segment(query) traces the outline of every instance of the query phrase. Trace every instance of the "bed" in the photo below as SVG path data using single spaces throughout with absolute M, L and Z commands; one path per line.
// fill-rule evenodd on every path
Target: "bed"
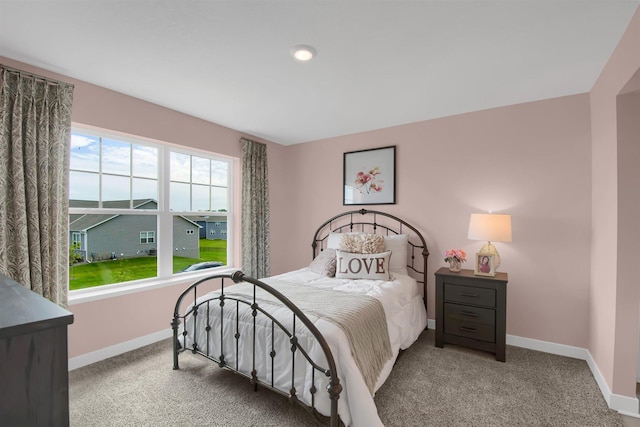
M 248 378 L 256 390 L 260 386 L 285 396 L 293 403 L 299 404 L 320 420 L 334 426 L 340 425 L 369 426 L 382 425 L 372 398 L 388 377 L 400 352 L 410 346 L 427 326 L 426 305 L 426 276 L 428 252 L 424 237 L 413 225 L 388 213 L 363 209 L 340 213 L 321 224 L 312 236 L 312 263 L 301 269 L 259 280 L 237 271 L 230 274 L 216 274 L 199 280 L 187 288 L 177 300 L 171 325 L 173 330 L 173 368 L 179 370 L 179 356 L 185 351 L 215 362 L 221 367 Z

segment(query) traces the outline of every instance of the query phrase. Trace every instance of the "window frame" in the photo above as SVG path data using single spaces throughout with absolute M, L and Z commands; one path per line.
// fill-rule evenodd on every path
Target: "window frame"
M 68 291 L 70 304 L 83 302 L 150 289 L 154 289 L 193 279 L 194 276 L 203 276 L 212 273 L 205 270 L 173 273 L 173 217 L 202 215 L 202 211 L 170 211 L 170 158 L 172 152 L 223 162 L 227 165 L 227 211 L 213 211 L 226 217 L 228 227 L 233 227 L 234 217 L 234 189 L 236 176 L 234 172 L 234 158 L 220 154 L 164 142 L 154 141 L 141 137 L 116 133 L 105 130 L 85 127 L 80 125 L 73 125 L 71 132 L 99 138 L 114 140 L 131 144 L 154 147 L 158 150 L 157 174 L 158 188 L 157 209 L 137 209 L 133 207 L 124 209 L 104 208 L 100 199 L 99 207 L 85 208 L 69 207 L 69 215 L 76 214 L 152 215 L 157 217 L 157 231 L 151 231 L 157 251 L 157 265 L 156 276 L 132 281 L 100 285 L 95 287 Z M 216 270 L 221 272 L 234 270 L 233 241 L 227 238 L 227 262 L 225 267 L 220 267 Z M 130 193 L 130 200 L 135 200 Z M 103 182 L 100 176 L 99 183 Z M 70 169 L 70 173 L 76 171 Z
M 156 232 L 154 231 L 140 231 L 140 244 L 155 244 L 155 236 Z M 143 232 L 145 235 L 144 239 L 145 241 L 143 243 Z

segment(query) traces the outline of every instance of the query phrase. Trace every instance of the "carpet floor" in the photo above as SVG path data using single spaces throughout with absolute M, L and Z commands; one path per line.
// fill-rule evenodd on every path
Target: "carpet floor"
M 442 349 L 434 347 L 434 331 L 423 332 L 413 346 L 402 354 L 388 380 L 376 394 L 375 400 L 381 420 L 388 426 L 623 426 L 622 418 L 616 411 L 609 409 L 585 361 L 509 346 L 506 363 L 496 362 L 491 354 L 448 345 Z M 300 407 L 289 404 L 286 398 L 264 389 L 254 392 L 248 380 L 221 369 L 212 363 L 185 353 L 180 357 L 181 370 L 173 371 L 170 339 L 72 371 L 69 375 L 71 425 L 79 427 L 102 426 L 295 426 L 317 425 L 316 420 Z

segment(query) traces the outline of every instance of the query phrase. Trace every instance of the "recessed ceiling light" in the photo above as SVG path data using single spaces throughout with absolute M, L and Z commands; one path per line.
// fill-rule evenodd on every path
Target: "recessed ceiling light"
M 311 60 L 315 56 L 317 52 L 313 47 L 306 45 L 296 45 L 291 48 L 290 52 L 294 59 L 301 62 L 306 62 Z

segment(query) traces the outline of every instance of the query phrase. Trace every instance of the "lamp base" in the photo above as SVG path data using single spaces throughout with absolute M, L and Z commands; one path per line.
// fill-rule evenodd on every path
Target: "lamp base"
M 487 242 L 480 250 L 480 253 L 485 253 L 490 254 L 494 256 L 494 271 L 497 271 L 498 267 L 499 267 L 501 262 L 500 257 L 496 248 L 491 242 Z

